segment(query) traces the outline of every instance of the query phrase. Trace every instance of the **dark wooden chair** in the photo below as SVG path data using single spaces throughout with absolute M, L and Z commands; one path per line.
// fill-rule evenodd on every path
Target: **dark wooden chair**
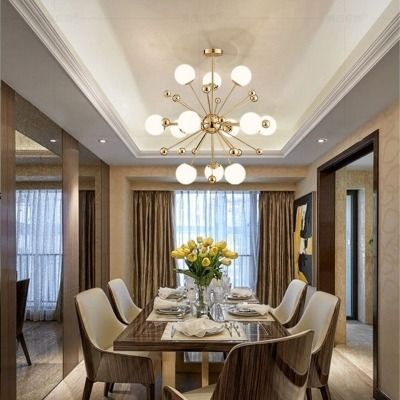
M 30 366 L 32 365 L 31 361 L 25 340 L 23 332 L 23 328 L 25 317 L 26 306 L 28 294 L 30 279 L 25 279 L 17 281 L 16 288 L 17 303 L 16 312 L 16 338 L 18 343 L 20 343 L 26 359 L 28 365 Z
M 118 319 L 123 323 L 127 325 L 133 321 L 143 309 L 137 307 L 130 296 L 129 291 L 125 283 L 122 279 L 118 278 L 109 281 L 107 286 L 110 297 L 112 307 Z
M 289 328 L 294 326 L 299 321 L 304 304 L 307 291 L 307 287 L 306 283 L 297 279 L 293 279 L 290 283 L 280 304 L 274 309 L 271 312 L 273 315 L 284 327 Z
M 340 300 L 335 296 L 318 290 L 310 299 L 302 316 L 298 324 L 289 330 L 293 335 L 309 329 L 314 331 L 314 336 L 310 370 L 307 388 L 307 399 L 312 400 L 311 388 L 316 388 L 320 389 L 323 400 L 330 400 L 331 396 L 329 391 L 328 382 L 335 335 L 340 305 Z
M 207 399 L 214 400 L 240 399 L 247 400 L 303 400 L 305 395 L 307 385 L 313 337 L 313 331 L 307 331 L 296 335 L 273 340 L 240 344 L 234 347 L 229 354 L 216 384 L 182 394 L 175 389 L 166 386 L 163 391 L 165 400 L 203 400 Z
M 108 397 L 108 392 L 112 390 L 114 383 L 140 383 L 148 388 L 148 400 L 153 400 L 155 396 L 155 386 L 154 367 L 159 365 L 158 353 L 146 352 L 115 352 L 112 347 L 114 339 L 127 327 L 117 319 L 103 290 L 99 288 L 94 288 L 82 292 L 75 296 L 75 302 L 87 375 L 82 400 L 89 400 L 94 382 L 105 382 L 104 396 Z

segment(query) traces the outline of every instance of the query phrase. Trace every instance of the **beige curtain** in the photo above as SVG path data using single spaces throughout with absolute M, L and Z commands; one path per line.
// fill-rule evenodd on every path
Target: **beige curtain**
M 261 302 L 275 306 L 279 304 L 282 299 L 288 285 L 294 277 L 293 242 L 293 210 L 294 192 L 261 192 L 259 199 L 259 221 L 260 225 L 259 236 L 258 272 L 257 285 L 257 294 Z
M 173 270 L 175 265 L 169 253 L 174 249 L 173 202 L 173 192 L 153 191 L 133 191 L 133 270 L 134 282 L 133 282 L 135 301 L 140 307 L 144 307 L 156 294 L 159 287 L 164 286 L 174 287 L 176 284 L 176 274 Z

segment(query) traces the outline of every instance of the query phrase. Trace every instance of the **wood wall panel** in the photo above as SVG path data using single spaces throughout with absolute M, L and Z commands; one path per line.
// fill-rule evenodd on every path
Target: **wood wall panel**
M 14 400 L 16 396 L 16 251 L 15 198 L 15 91 L 1 81 L 1 201 L 0 205 L 1 235 L 1 275 L 0 298 L 0 335 L 1 340 L 0 386 L 0 400 Z
M 101 285 L 103 289 L 107 294 L 107 284 L 110 279 L 110 206 L 109 185 L 109 181 L 110 169 L 108 165 L 101 161 Z
M 67 133 L 63 131 L 63 253 L 63 340 L 64 362 L 63 373 L 64 377 L 79 363 L 79 355 L 80 339 L 74 301 L 74 296 L 79 292 L 79 151 L 78 142 Z

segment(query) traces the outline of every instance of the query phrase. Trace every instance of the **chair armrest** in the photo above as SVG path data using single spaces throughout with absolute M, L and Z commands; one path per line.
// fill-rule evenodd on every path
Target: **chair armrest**
M 187 398 L 185 396 L 175 389 L 169 386 L 164 386 L 163 390 L 164 400 L 187 400 Z
M 151 358 L 104 351 L 101 351 L 101 359 L 96 376 L 96 380 L 102 382 L 125 383 L 131 383 L 154 384 L 155 380 L 154 375 L 154 367 Z

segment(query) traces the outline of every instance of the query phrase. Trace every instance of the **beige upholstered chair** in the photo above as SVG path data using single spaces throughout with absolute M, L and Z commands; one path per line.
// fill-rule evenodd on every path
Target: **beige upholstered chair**
M 311 388 L 320 388 L 323 400 L 329 400 L 330 396 L 328 382 L 332 353 L 334 345 L 334 340 L 340 304 L 340 300 L 335 296 L 318 290 L 310 299 L 300 320 L 294 327 L 288 330 L 293 334 L 297 334 L 302 331 L 312 329 L 314 334 L 310 372 L 307 391 L 307 398 L 311 400 Z
M 306 294 L 307 287 L 306 283 L 297 279 L 293 279 L 290 283 L 281 302 L 272 312 L 278 321 L 287 328 L 294 326 L 298 321 L 300 317 L 301 310 L 302 310 Z
M 234 347 L 229 354 L 216 384 L 182 394 L 175 389 L 168 387 L 164 387 L 164 399 L 169 400 L 221 400 L 232 399 L 255 400 L 303 400 L 307 385 L 313 336 L 312 330 L 297 335 L 273 340 L 240 344 Z
M 117 278 L 108 282 L 108 289 L 110 296 L 112 306 L 117 317 L 122 323 L 127 324 L 131 323 L 137 316 L 142 310 L 142 309 L 136 306 L 132 299 L 130 295 L 127 287 L 125 283 L 122 279 Z
M 154 364 L 158 363 L 157 359 L 152 360 L 153 354 L 148 352 L 115 352 L 112 348 L 114 339 L 127 327 L 117 319 L 103 290 L 99 288 L 95 288 L 79 293 L 75 298 L 76 307 L 87 375 L 82 400 L 89 399 L 94 382 L 105 382 L 104 396 L 107 396 L 114 383 L 140 383 L 148 387 L 148 399 L 154 399 Z

